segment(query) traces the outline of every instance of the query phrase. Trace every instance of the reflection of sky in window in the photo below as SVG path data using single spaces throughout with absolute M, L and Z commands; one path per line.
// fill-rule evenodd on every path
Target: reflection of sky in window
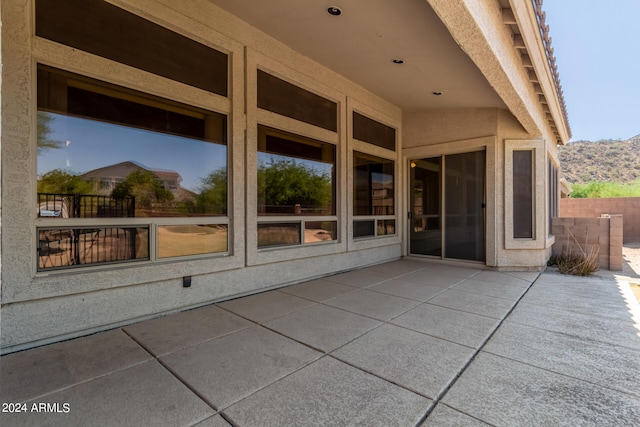
M 258 163 L 261 165 L 267 166 L 272 160 L 277 162 L 283 160 L 296 162 L 296 164 L 307 166 L 313 170 L 319 175 L 325 175 L 331 176 L 334 164 L 316 161 L 281 155 L 262 152 L 258 152 Z
M 179 173 L 182 178 L 181 187 L 196 191 L 200 187 L 202 179 L 215 170 L 226 167 L 227 147 L 224 145 L 102 122 L 57 114 L 49 113 L 54 119 L 49 123 L 51 132 L 47 139 L 62 141 L 62 148 L 44 150 L 38 155 L 37 172 L 41 175 L 54 169 L 58 169 L 81 174 L 92 170 L 126 161 L 133 161 L 150 169 L 172 170 Z M 64 141 L 71 141 L 65 147 Z

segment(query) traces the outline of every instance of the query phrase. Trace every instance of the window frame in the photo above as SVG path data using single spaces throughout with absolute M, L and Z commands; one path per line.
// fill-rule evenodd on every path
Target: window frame
M 245 57 L 247 89 L 246 100 L 246 228 L 246 266 L 254 266 L 327 255 L 336 255 L 347 251 L 346 237 L 347 231 L 345 219 L 347 215 L 345 197 L 347 189 L 346 184 L 346 140 L 347 136 L 344 110 L 347 100 L 346 95 L 292 68 L 273 58 L 249 48 Z M 274 248 L 258 249 L 257 244 L 257 181 L 258 126 L 264 126 L 277 130 L 331 144 L 336 146 L 336 206 L 337 240 L 315 244 L 307 244 Z M 257 74 L 259 69 L 331 101 L 337 103 L 338 121 L 337 132 L 332 131 L 266 110 L 257 107 Z M 304 217 L 305 221 L 311 221 L 318 218 Z M 284 222 L 290 221 L 291 217 L 283 217 Z M 326 216 L 318 220 L 327 220 Z M 274 220 L 279 218 L 268 218 Z
M 258 251 L 262 251 L 277 250 L 299 246 L 316 245 L 324 245 L 334 243 L 339 240 L 339 236 L 336 231 L 336 238 L 331 240 L 316 242 L 305 242 L 305 235 L 306 223 L 313 222 L 335 222 L 337 232 L 338 224 L 337 206 L 338 202 L 337 197 L 338 175 L 337 171 L 338 153 L 337 147 L 333 144 L 334 153 L 334 157 L 332 181 L 333 186 L 332 191 L 332 207 L 333 213 L 328 215 L 304 215 L 300 214 L 286 215 L 267 215 L 261 214 L 256 211 L 257 223 L 257 237 L 256 244 Z M 300 236 L 299 240 L 297 244 L 285 244 L 265 246 L 259 246 L 259 226 L 263 224 L 274 224 L 276 223 L 294 223 L 299 224 Z M 304 141 L 315 142 L 329 146 L 333 145 L 331 144 L 326 142 L 308 138 L 262 125 L 258 125 L 258 146 L 267 144 L 264 140 L 270 135 L 285 139 L 294 143 L 304 144 Z M 276 153 L 268 153 L 284 156 L 295 159 L 299 157 L 288 156 Z M 257 169 L 256 172 L 256 189 L 258 186 L 257 177 Z M 266 152 L 262 151 L 258 148 L 257 153 Z M 256 168 L 260 165 L 258 161 Z M 261 207 L 258 203 L 257 208 Z
M 401 119 L 396 117 L 393 111 L 379 111 L 360 101 L 349 97 L 347 106 L 348 142 L 348 154 L 347 158 L 349 179 L 348 184 L 348 208 L 347 227 L 349 251 L 362 250 L 392 245 L 401 244 L 406 224 L 405 214 L 401 212 L 406 190 L 404 181 L 400 178 L 405 174 L 405 167 L 402 161 L 402 148 L 400 144 L 402 137 Z M 374 217 L 355 215 L 354 208 L 354 151 L 391 161 L 394 165 L 394 214 Z M 394 150 L 389 149 L 354 138 L 353 129 L 353 116 L 354 112 L 394 129 L 396 141 Z M 376 218 L 374 224 L 374 236 L 359 237 L 353 238 L 354 226 L 354 221 L 361 220 L 370 220 Z M 395 220 L 395 234 L 378 235 L 377 230 L 377 220 Z
M 537 140 L 505 140 L 504 161 L 504 187 L 505 211 L 504 223 L 505 249 L 545 249 L 547 240 L 546 226 L 547 184 L 546 175 L 547 161 L 547 152 L 544 139 Z M 513 151 L 532 150 L 533 163 L 532 168 L 533 175 L 532 198 L 533 208 L 532 206 L 533 234 L 532 238 L 514 238 L 514 225 L 513 220 L 515 211 L 514 206 L 515 201 L 514 197 L 513 178 L 514 174 Z
M 2 215 L 14 225 L 6 235 L 10 235 L 12 256 L 21 261 L 10 270 L 4 288 L 9 302 L 66 296 L 110 289 L 120 298 L 145 297 L 137 291 L 146 287 L 140 285 L 153 283 L 163 301 L 177 298 L 177 278 L 187 275 L 206 277 L 214 273 L 243 267 L 245 263 L 245 128 L 245 81 L 241 78 L 229 79 L 229 97 L 227 98 L 60 44 L 35 35 L 34 21 L 35 11 L 33 1 L 13 11 L 18 19 L 11 26 L 11 31 L 25 43 L 20 50 L 19 67 L 5 72 L 24 84 L 12 85 L 15 98 L 9 110 L 24 113 L 28 120 L 18 120 L 13 128 L 13 137 L 3 140 L 3 150 L 13 153 L 13 161 L 4 165 L 14 189 Z M 231 120 L 229 128 L 229 154 L 232 160 L 229 164 L 231 200 L 228 213 L 232 222 L 230 232 L 230 252 L 228 256 L 202 259 L 181 259 L 169 262 L 123 264 L 55 272 L 37 272 L 36 210 L 36 126 L 36 63 L 61 69 L 190 105 L 228 115 Z M 230 55 L 228 76 L 243 76 L 245 72 L 244 58 L 246 46 L 236 38 L 200 22 L 196 13 L 177 14 L 168 8 L 158 6 L 143 10 L 127 2 L 119 2 L 117 6 Z M 217 287 L 211 287 L 208 299 L 223 297 Z M 210 4 L 206 10 L 216 10 Z
M 352 159 L 352 185 L 355 187 L 356 178 L 355 177 L 355 164 L 357 154 L 377 158 L 382 160 L 386 160 L 391 162 L 393 169 L 393 214 L 378 214 L 356 215 L 354 205 L 356 201 L 355 188 L 351 188 L 354 193 L 351 199 L 351 204 L 353 215 L 352 219 L 351 238 L 358 241 L 365 239 L 372 239 L 384 237 L 389 237 L 398 235 L 397 224 L 396 220 L 398 209 L 396 202 L 396 198 L 397 187 L 396 176 L 397 162 L 393 159 L 383 157 L 367 153 L 354 149 L 351 151 Z M 355 226 L 355 222 L 364 222 L 366 221 L 373 221 L 373 235 L 359 236 L 354 236 Z M 385 234 L 378 234 L 379 226 L 379 222 L 392 220 L 395 222 L 393 233 Z M 374 191 L 371 187 L 369 190 Z
M 534 187 L 536 179 L 535 168 L 535 149 L 514 149 L 512 152 L 512 161 L 514 165 L 512 177 L 513 195 L 513 206 L 514 210 L 512 218 L 513 224 L 513 233 L 514 239 L 529 239 L 533 240 L 536 238 L 535 221 L 535 194 Z M 522 202 L 526 201 L 529 205 L 529 209 L 519 210 L 517 201 Z M 516 160 L 517 154 L 526 154 L 527 157 Z M 517 187 L 524 186 L 524 190 L 528 190 L 526 194 Z M 528 175 L 524 175 L 525 167 L 528 167 Z M 523 219 L 522 214 L 528 215 Z
M 55 228 L 106 228 L 137 226 L 149 227 L 148 246 L 148 259 L 95 263 L 91 264 L 40 269 L 40 257 L 37 250 L 33 252 L 33 270 L 35 276 L 64 275 L 74 273 L 113 270 L 120 268 L 140 267 L 146 265 L 156 265 L 178 261 L 210 260 L 216 258 L 228 257 L 233 254 L 234 240 L 232 233 L 231 213 L 233 209 L 231 192 L 233 176 L 231 169 L 231 140 L 232 134 L 230 112 L 227 108 L 221 109 L 216 105 L 205 105 L 176 98 L 167 93 L 157 93 L 124 81 L 98 75 L 94 73 L 78 70 L 69 66 L 35 58 L 33 64 L 34 93 L 37 93 L 37 70 L 40 63 L 45 67 L 57 69 L 64 73 L 70 73 L 93 80 L 108 87 L 145 95 L 167 101 L 166 105 L 178 104 L 187 107 L 224 115 L 227 121 L 226 132 L 227 202 L 225 215 L 189 217 L 171 217 L 167 216 L 149 217 L 109 218 L 49 218 L 36 216 L 33 222 L 35 227 L 34 248 L 40 248 L 39 231 Z M 227 229 L 227 251 L 185 255 L 172 257 L 158 257 L 159 250 L 158 227 L 173 225 L 224 225 Z M 30 205 L 34 206 L 33 212 L 37 212 L 36 188 L 36 180 L 34 180 L 33 189 Z M 167 85 L 185 86 L 178 82 L 168 81 Z M 138 128 L 125 124 L 117 124 L 132 129 Z M 34 156 L 34 174 L 36 169 L 37 156 Z M 34 111 L 41 111 L 37 106 L 34 99 Z M 100 57 L 98 62 L 111 61 Z M 37 133 L 34 129 L 34 146 Z M 115 68 L 120 68 L 122 64 L 117 64 Z M 195 91 L 203 92 L 200 88 Z

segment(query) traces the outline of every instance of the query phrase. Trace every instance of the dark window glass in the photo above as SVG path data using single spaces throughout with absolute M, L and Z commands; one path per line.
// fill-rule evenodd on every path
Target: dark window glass
M 301 242 L 301 225 L 298 221 L 291 223 L 258 223 L 258 248 L 263 248 L 280 246 L 299 245 Z
M 410 207 L 411 211 L 410 244 L 410 253 L 422 255 L 442 256 L 442 223 L 441 219 L 442 209 L 442 157 L 412 160 L 410 164 Z
M 533 238 L 533 150 L 515 150 L 513 153 L 513 210 L 514 238 Z
M 375 236 L 375 220 L 355 220 L 353 223 L 353 237 L 356 238 Z
M 485 261 L 484 203 L 485 183 L 485 151 L 448 155 L 444 157 L 445 200 L 444 243 L 445 250 L 444 257 L 480 261 Z
M 393 128 L 376 121 L 356 112 L 353 112 L 353 138 L 391 150 L 395 151 L 396 147 L 396 130 Z
M 257 184 L 258 196 L 258 215 L 335 215 L 335 186 L 336 178 L 335 145 L 329 144 L 266 128 L 259 127 Z
M 285 81 L 258 69 L 257 78 L 257 103 L 259 108 L 263 109 L 313 125 L 332 131 L 337 131 L 337 104 L 334 102 Z
M 39 65 L 38 70 L 38 216 L 43 217 L 162 217 L 227 215 L 227 177 L 226 116 L 190 107 L 185 105 Z
M 354 215 L 358 216 L 363 215 L 394 215 L 394 162 L 392 161 L 354 151 Z
M 145 226 L 124 226 L 122 227 L 109 227 L 83 228 L 73 227 L 42 229 L 38 229 L 38 271 L 121 262 L 145 260 L 149 260 L 149 228 Z
M 552 219 L 558 216 L 558 171 L 551 159 L 548 159 L 548 163 L 549 175 L 548 179 L 549 181 L 549 220 L 548 224 L 549 230 L 549 235 L 553 234 L 552 233 Z
M 215 93 L 222 96 L 227 96 L 228 67 L 228 55 L 197 42 L 113 5 L 101 0 L 36 0 L 36 35 L 87 52 L 205 90 Z
M 410 204 L 412 212 L 412 225 L 410 229 L 410 253 L 414 254 L 480 261 L 485 261 L 485 222 L 484 218 L 485 198 L 485 151 L 446 155 L 439 157 L 411 160 L 410 165 Z

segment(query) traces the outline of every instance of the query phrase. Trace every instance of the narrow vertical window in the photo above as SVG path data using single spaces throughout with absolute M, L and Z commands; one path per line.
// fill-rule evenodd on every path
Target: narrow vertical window
M 549 192 L 549 213 L 548 211 L 549 219 L 549 230 L 548 234 L 551 235 L 552 233 L 552 222 L 553 218 L 558 216 L 558 170 L 552 160 L 548 158 L 548 168 L 549 174 L 548 178 Z
M 353 212 L 354 216 L 353 231 L 353 238 L 380 236 L 395 234 L 394 203 L 395 192 L 394 183 L 394 161 L 354 151 L 353 160 Z
M 513 150 L 513 230 L 514 238 L 526 238 L 530 239 L 534 238 L 533 227 L 534 223 L 533 214 L 533 150 Z

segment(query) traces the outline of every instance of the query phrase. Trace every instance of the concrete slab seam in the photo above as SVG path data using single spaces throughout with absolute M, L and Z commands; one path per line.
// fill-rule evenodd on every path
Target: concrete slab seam
M 423 417 L 417 424 L 418 427 L 425 424 L 428 417 L 452 387 L 480 353 L 510 315 L 520 302 L 526 295 L 538 279 L 541 273 L 538 273 L 536 280 L 532 281 L 523 294 L 518 298 L 510 309 L 502 319 L 498 323 L 492 332 L 485 338 L 481 344 L 462 367 L 455 376 L 443 389 L 435 399 L 432 404 Z M 483 419 L 482 421 L 486 423 Z

